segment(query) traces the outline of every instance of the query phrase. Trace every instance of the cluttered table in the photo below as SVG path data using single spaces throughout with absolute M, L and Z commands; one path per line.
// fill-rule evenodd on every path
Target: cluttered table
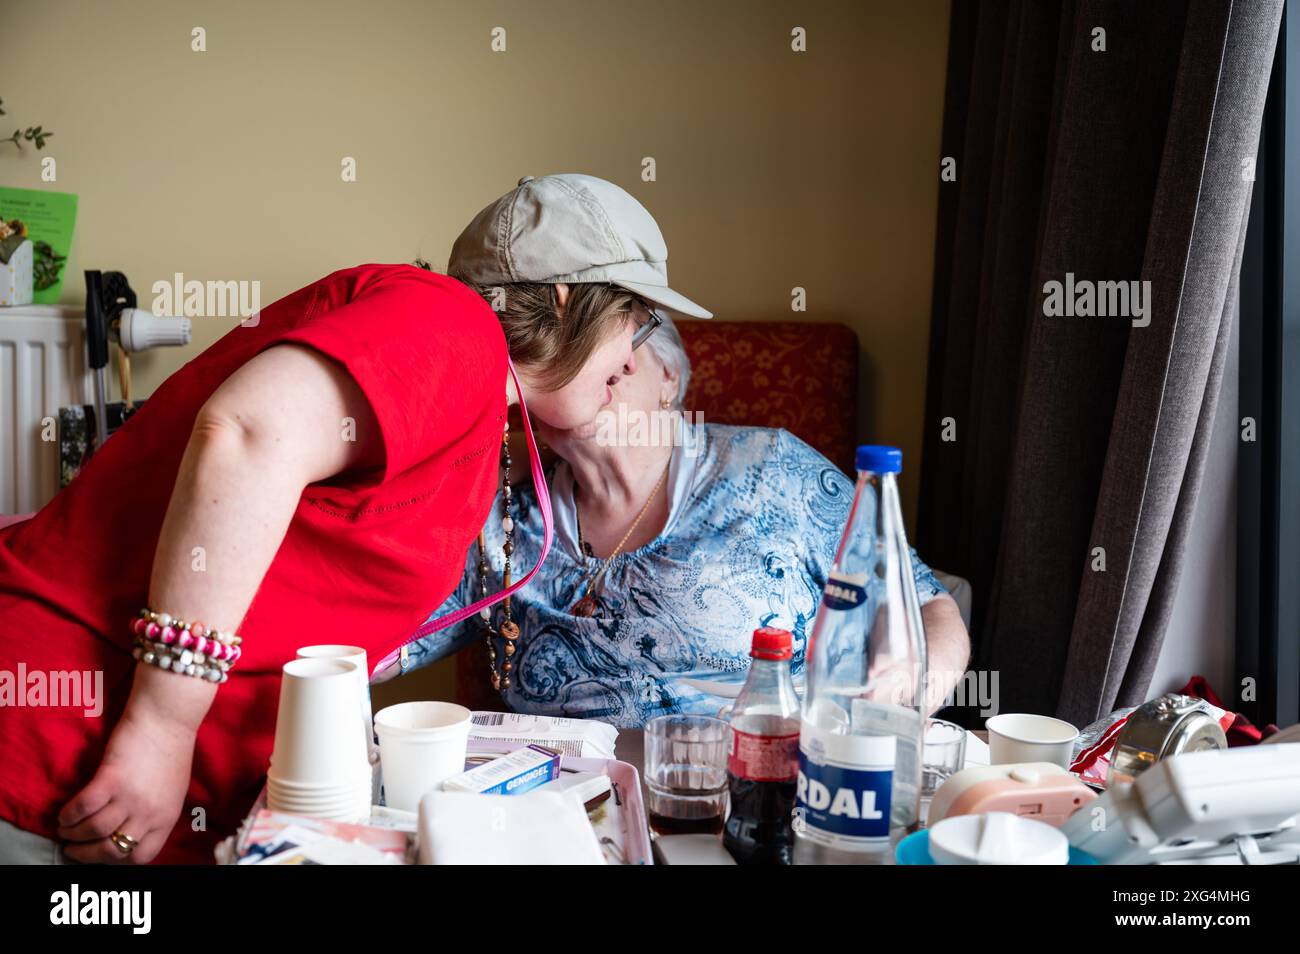
M 554 836 L 552 851 L 568 853 L 568 843 L 590 841 L 589 862 L 624 864 L 735 864 L 720 835 L 728 803 L 727 784 L 693 805 L 690 795 L 653 793 L 647 783 L 646 732 L 640 728 L 615 729 L 603 723 L 480 712 L 474 714 L 470 740 L 457 743 L 465 778 L 498 771 L 499 788 L 460 789 L 513 795 L 532 788 L 540 798 L 502 800 L 496 803 L 430 791 L 424 782 L 414 782 L 414 797 L 402 791 L 409 779 L 381 775 L 379 758 L 372 759 L 372 774 L 354 812 L 320 811 L 317 794 L 279 785 L 274 772 L 239 832 L 217 849 L 218 862 L 246 864 L 512 863 L 523 846 Z M 565 787 L 581 795 L 565 836 L 559 836 L 554 820 L 571 799 Z M 965 764 L 986 764 L 987 748 L 979 737 L 970 733 Z M 389 769 L 400 768 L 398 738 L 388 735 Z M 493 833 L 530 827 L 536 837 L 497 839 Z M 418 716 L 445 703 L 417 703 L 404 714 Z M 536 810 L 546 818 L 499 817 L 501 813 Z M 517 779 L 548 773 L 549 778 L 514 789 Z M 381 740 L 392 727 L 382 715 L 375 720 Z M 438 761 L 432 749 L 420 749 L 418 762 Z M 467 810 L 488 812 L 483 817 L 449 816 Z M 713 756 L 725 762 L 726 741 Z M 705 722 L 723 728 L 726 723 L 706 718 Z
M 1055 718 L 1029 714 L 998 714 L 979 732 L 930 718 L 919 738 L 920 782 L 914 814 L 876 801 L 877 790 L 810 769 L 792 782 L 788 727 L 754 735 L 717 716 L 673 715 L 652 720 L 646 729 L 622 729 L 594 720 L 471 710 L 449 702 L 403 702 L 371 714 L 357 668 L 329 658 L 302 658 L 288 664 L 276 740 L 265 787 L 237 832 L 216 849 L 218 862 L 238 864 L 650 864 L 833 863 L 837 844 L 819 832 L 836 825 L 873 847 L 848 849 L 856 859 L 874 848 L 890 824 L 889 859 L 902 864 L 1121 864 L 1197 859 L 1276 863 L 1300 857 L 1300 745 L 1267 745 L 1300 739 L 1291 729 L 1251 748 L 1227 748 L 1223 723 L 1233 715 L 1173 693 L 1080 730 Z M 1129 784 L 1152 798 L 1171 787 L 1205 807 L 1205 819 L 1142 815 L 1144 800 L 1127 797 Z M 1244 822 L 1236 791 L 1247 783 L 1258 805 Z M 1117 813 L 1121 823 L 1098 830 L 1088 822 L 1098 811 Z M 1155 826 L 1163 833 L 1149 844 L 1131 836 Z M 800 839 L 801 824 L 820 833 Z M 1163 747 L 1156 763 L 1142 754 Z M 1188 837 L 1202 828 L 1215 839 Z

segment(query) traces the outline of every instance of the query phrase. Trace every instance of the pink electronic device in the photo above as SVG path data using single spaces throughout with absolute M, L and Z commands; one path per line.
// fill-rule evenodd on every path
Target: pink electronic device
M 934 795 L 929 808 L 926 826 L 932 826 L 944 818 L 960 815 L 1002 812 L 1038 820 L 1059 827 L 1075 812 L 1098 797 L 1096 793 L 1061 766 L 1046 761 L 988 766 L 973 766 L 956 772 L 943 782 Z

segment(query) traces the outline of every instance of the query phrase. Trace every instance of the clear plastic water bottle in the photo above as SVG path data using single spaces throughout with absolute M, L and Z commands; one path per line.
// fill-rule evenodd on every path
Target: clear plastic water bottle
M 895 476 L 901 471 L 901 450 L 867 444 L 856 451 L 857 480 L 854 503 L 827 582 L 806 653 L 806 687 L 803 701 L 794 827 L 796 863 L 892 864 L 895 844 L 918 826 L 925 705 L 926 657 L 924 632 Z

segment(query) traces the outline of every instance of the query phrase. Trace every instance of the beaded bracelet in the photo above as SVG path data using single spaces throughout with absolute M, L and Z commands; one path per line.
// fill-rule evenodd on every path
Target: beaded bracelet
M 219 684 L 227 681 L 229 670 L 241 655 L 242 638 L 236 634 L 208 628 L 199 621 L 188 622 L 169 614 L 156 612 L 146 607 L 132 622 L 131 628 L 136 638 L 132 653 L 135 659 L 170 671 L 204 679 Z

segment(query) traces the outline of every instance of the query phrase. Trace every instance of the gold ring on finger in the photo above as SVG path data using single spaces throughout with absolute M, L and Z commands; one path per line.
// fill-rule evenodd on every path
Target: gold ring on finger
M 117 830 L 108 838 L 123 855 L 129 855 L 139 843 L 137 840 L 119 830 Z

